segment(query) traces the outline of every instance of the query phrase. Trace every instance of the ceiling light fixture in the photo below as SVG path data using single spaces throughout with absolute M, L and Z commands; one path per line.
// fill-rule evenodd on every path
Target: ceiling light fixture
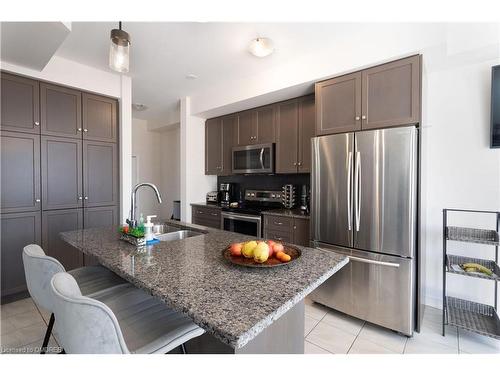
M 193 80 L 198 78 L 198 76 L 194 74 L 190 74 L 192 73 L 188 74 L 184 77 L 187 79 L 189 79 Z
M 130 39 L 130 35 L 126 32 L 122 30 L 122 22 L 119 22 L 119 29 L 112 29 L 110 34 L 111 42 L 109 56 L 109 67 L 114 70 L 121 73 L 127 73 L 129 70 L 129 59 Z
M 252 40 L 249 45 L 248 50 L 251 54 L 257 57 L 265 57 L 269 55 L 274 52 L 274 44 L 272 40 L 268 38 L 263 38 L 259 37 L 257 38 Z

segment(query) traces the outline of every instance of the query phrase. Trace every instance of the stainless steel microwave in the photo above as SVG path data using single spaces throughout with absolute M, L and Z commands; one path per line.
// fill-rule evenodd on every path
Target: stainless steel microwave
M 253 145 L 233 147 L 232 150 L 232 172 L 235 174 L 265 174 L 274 173 L 275 161 L 275 150 L 274 143 L 269 143 L 267 144 Z

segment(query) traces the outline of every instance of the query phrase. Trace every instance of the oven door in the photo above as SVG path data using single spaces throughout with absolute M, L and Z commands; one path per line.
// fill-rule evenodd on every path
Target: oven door
M 221 228 L 224 230 L 248 235 L 257 237 L 261 238 L 261 217 L 254 215 L 246 215 L 228 212 L 222 212 L 221 217 Z
M 235 174 L 249 174 L 253 173 L 258 174 L 274 173 L 274 143 L 269 143 L 270 144 L 253 145 L 234 147 L 232 149 L 232 172 Z

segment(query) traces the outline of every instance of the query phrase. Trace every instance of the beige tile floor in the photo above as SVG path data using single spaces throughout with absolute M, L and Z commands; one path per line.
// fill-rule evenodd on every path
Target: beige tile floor
M 442 310 L 426 306 L 424 314 L 423 325 L 420 333 L 416 333 L 410 338 L 338 312 L 313 302 L 306 298 L 305 315 L 305 354 L 449 354 L 469 353 L 474 354 L 500 354 L 500 340 L 490 338 L 448 326 L 444 338 L 441 334 Z
M 413 337 L 408 338 L 388 330 L 348 316 L 312 302 L 306 298 L 305 329 L 305 354 L 397 354 L 432 354 L 463 353 L 500 354 L 500 341 L 483 336 L 471 333 L 452 327 L 447 327 L 446 337 L 441 336 L 441 310 L 429 307 L 425 309 L 423 326 L 420 333 L 415 333 Z M 50 314 L 37 308 L 31 299 L 27 298 L 13 303 L 2 305 L 0 310 L 1 324 L 0 353 L 38 353 L 43 340 Z M 56 354 L 60 350 L 57 342 L 53 336 L 48 344 Z

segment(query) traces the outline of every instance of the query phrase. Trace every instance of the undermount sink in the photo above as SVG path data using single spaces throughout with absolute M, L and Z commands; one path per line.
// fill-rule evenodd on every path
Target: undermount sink
M 154 224 L 153 230 L 153 234 L 157 237 L 159 235 L 160 235 L 173 232 L 181 231 L 182 229 L 178 227 L 166 224 Z
M 155 234 L 155 238 L 156 238 L 160 241 L 171 241 L 180 240 L 204 234 L 199 232 L 188 230 L 176 230 L 176 231 L 160 234 Z

